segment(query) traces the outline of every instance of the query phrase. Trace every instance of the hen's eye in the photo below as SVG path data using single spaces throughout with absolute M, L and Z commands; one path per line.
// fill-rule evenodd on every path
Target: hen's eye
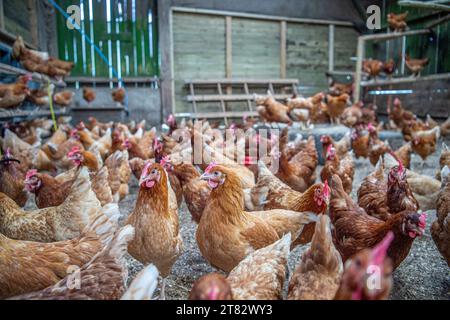
M 218 177 L 220 174 L 220 172 L 216 171 L 215 173 L 214 171 L 214 176 Z
M 156 174 L 157 172 L 156 168 L 155 170 L 154 168 L 151 172 L 151 174 Z

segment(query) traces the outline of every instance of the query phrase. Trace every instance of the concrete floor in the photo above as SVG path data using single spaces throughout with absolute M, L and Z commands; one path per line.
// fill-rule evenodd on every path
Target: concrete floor
M 435 218 L 435 212 L 429 212 L 428 216 L 426 234 L 421 238 L 415 240 L 409 255 L 394 273 L 394 285 L 391 295 L 391 299 L 407 300 L 414 299 L 450 299 L 450 270 L 438 251 L 430 235 L 429 226 Z M 179 211 L 181 232 L 184 243 L 184 251 L 173 267 L 172 273 L 168 279 L 166 293 L 168 299 L 186 299 L 194 281 L 206 273 L 215 271 L 200 254 L 195 238 L 196 225 L 192 220 L 184 202 Z M 421 162 L 417 156 L 413 156 L 412 170 L 434 177 L 437 169 L 440 150 L 429 157 L 423 167 L 419 166 Z M 368 159 L 358 159 L 356 163 L 356 172 L 353 186 L 358 186 L 363 179 L 374 170 Z M 119 204 L 124 218 L 133 210 L 137 194 L 137 181 L 133 178 L 130 195 Z M 303 251 L 307 249 L 308 245 L 302 247 L 298 247 L 290 253 L 289 268 L 293 270 Z M 128 262 L 130 274 L 130 281 L 144 266 L 129 256 Z M 396 148 L 402 144 L 401 136 L 393 132 L 385 134 L 392 147 Z M 328 128 L 326 132 L 341 132 L 340 128 L 332 129 Z M 351 195 L 355 198 L 357 188 L 355 187 Z M 316 136 L 317 132 L 315 128 L 313 132 Z M 449 145 L 450 139 L 446 140 Z

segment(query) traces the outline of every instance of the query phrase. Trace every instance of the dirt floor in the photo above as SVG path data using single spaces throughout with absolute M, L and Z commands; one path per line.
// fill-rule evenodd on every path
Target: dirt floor
M 406 300 L 415 299 L 437 299 L 450 300 L 450 270 L 437 249 L 431 237 L 429 228 L 431 223 L 436 217 L 434 210 L 428 213 L 426 234 L 421 238 L 416 239 L 408 256 L 394 273 L 394 285 L 390 299 Z M 194 281 L 206 273 L 217 271 L 208 264 L 199 251 L 195 238 L 196 225 L 192 220 L 184 202 L 179 211 L 181 231 L 184 243 L 184 252 L 175 264 L 168 279 L 166 294 L 168 299 L 186 299 Z M 441 143 L 439 143 L 439 150 L 427 159 L 425 165 L 421 168 L 421 159 L 414 155 L 412 169 L 417 172 L 431 176 L 435 175 L 438 165 Z M 357 187 L 364 178 L 374 170 L 368 159 L 358 159 L 356 163 L 356 171 L 352 196 L 355 198 Z M 133 179 L 130 195 L 120 203 L 120 208 L 124 218 L 133 210 L 137 194 L 137 181 Z M 303 251 L 307 249 L 307 246 L 298 247 L 290 254 L 289 269 L 293 270 Z M 144 266 L 129 256 L 128 262 L 130 274 L 130 281 Z M 402 139 L 390 140 L 391 147 L 396 148 L 402 144 Z M 450 139 L 447 139 L 446 143 L 450 145 Z

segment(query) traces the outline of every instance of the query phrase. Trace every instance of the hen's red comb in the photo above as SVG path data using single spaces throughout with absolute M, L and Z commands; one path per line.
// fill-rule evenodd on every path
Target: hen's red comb
M 78 132 L 78 129 L 75 128 L 71 130 L 70 133 L 70 137 L 74 137 Z
M 74 154 L 79 153 L 81 152 L 81 148 L 77 146 L 75 146 L 68 152 L 67 156 L 70 157 L 72 157 Z
M 217 163 L 214 161 L 212 161 L 207 167 L 205 170 L 206 173 L 210 173 L 211 170 L 216 166 L 217 166 Z
M 160 165 L 164 167 L 166 165 L 164 164 L 170 163 L 170 159 L 169 156 L 164 156 L 160 161 Z
M 148 169 L 153 165 L 153 162 L 149 161 L 144 165 L 144 166 L 141 173 L 141 177 L 140 177 L 141 179 L 146 177 L 147 173 L 148 173 Z
M 35 169 L 31 169 L 27 171 L 26 176 L 26 177 L 24 178 L 29 179 L 37 174 L 39 172 Z
M 426 225 L 426 220 L 427 216 L 426 213 L 421 213 L 419 219 L 419 226 L 421 229 L 425 229 Z
M 402 172 L 404 171 L 404 167 L 402 162 L 398 156 L 397 156 L 392 150 L 388 152 L 397 160 L 398 164 L 399 162 L 398 168 L 398 172 Z
M 330 194 L 330 190 L 328 182 L 328 180 L 326 180 L 323 187 L 323 194 L 328 197 Z
M 255 160 L 255 158 L 251 156 L 245 156 L 244 161 L 244 165 L 247 165 L 245 166 L 250 165 L 256 163 Z

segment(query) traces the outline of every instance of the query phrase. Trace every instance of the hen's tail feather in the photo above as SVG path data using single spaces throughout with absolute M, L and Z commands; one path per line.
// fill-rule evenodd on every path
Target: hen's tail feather
M 128 289 L 122 297 L 121 300 L 151 300 L 154 292 L 158 284 L 158 275 L 159 273 L 156 267 L 152 264 L 150 264 L 141 271 L 140 271 L 131 284 Z
M 117 204 L 108 204 L 101 209 L 99 215 L 84 229 L 82 235 L 86 236 L 91 233 L 97 234 L 100 238 L 101 242 L 106 246 L 111 240 L 118 228 L 118 221 L 120 217 L 120 212 Z
M 107 257 L 113 258 L 117 264 L 121 266 L 125 273 L 127 273 L 126 261 L 125 256 L 128 251 L 128 243 L 134 238 L 135 234 L 135 229 L 130 225 L 126 225 L 116 232 L 111 238 L 109 242 L 102 251 L 95 255 L 89 263 L 90 264 L 103 259 Z M 128 276 L 124 276 L 124 282 Z

